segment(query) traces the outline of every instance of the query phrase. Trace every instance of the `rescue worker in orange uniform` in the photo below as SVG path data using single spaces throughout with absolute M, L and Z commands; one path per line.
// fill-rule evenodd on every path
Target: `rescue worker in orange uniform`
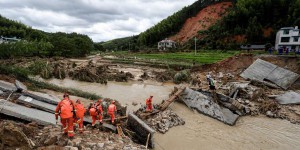
M 103 101 L 101 99 L 97 99 L 99 100 L 94 104 L 91 105 L 89 110 L 90 114 L 90 115 L 92 118 L 92 126 L 94 126 L 95 125 L 97 120 L 99 120 L 100 123 L 102 123 L 103 110 L 101 102 Z
M 111 118 L 112 125 L 113 123 L 114 125 L 115 116 L 115 112 L 116 114 L 117 109 L 115 105 L 115 102 L 114 99 L 108 107 L 108 111 L 107 111 Z
M 79 99 L 76 101 L 75 107 L 76 111 L 76 121 L 79 127 L 79 132 L 82 133 L 83 133 L 83 127 L 84 115 L 86 111 L 86 110 L 84 106 Z
M 146 107 L 146 112 L 152 112 L 153 111 L 152 100 L 153 96 L 150 96 L 147 100 L 146 98 L 146 103 L 147 109 Z
M 97 118 L 97 111 L 95 105 L 94 104 L 90 107 L 89 111 L 90 115 L 92 118 L 92 125 L 94 128 Z
M 97 111 L 98 115 L 99 122 L 102 123 L 103 114 L 102 101 L 103 100 L 99 99 L 98 100 L 96 103 L 96 107 L 95 107 Z
M 62 100 L 59 102 L 56 108 L 55 113 L 56 123 L 58 119 L 58 115 L 60 115 L 62 125 L 63 125 L 64 134 L 67 134 L 69 138 L 73 138 L 74 134 L 73 128 L 74 114 L 72 114 L 76 111 L 74 105 L 73 101 L 70 100 L 69 97 L 68 93 L 65 93 Z

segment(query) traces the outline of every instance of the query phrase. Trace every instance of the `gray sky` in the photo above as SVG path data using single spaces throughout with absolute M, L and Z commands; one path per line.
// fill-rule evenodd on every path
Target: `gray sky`
M 190 5 L 197 0 L 0 0 L 0 13 L 1 15 L 10 19 L 20 21 L 25 24 L 34 28 L 49 32 L 56 32 L 60 31 L 65 32 L 75 32 L 89 35 L 95 42 L 104 41 L 117 38 L 136 35 L 152 26 L 186 6 Z

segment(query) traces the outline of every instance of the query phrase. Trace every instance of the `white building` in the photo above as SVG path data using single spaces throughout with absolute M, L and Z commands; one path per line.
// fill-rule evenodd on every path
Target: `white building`
M 294 50 L 299 51 L 300 49 L 300 36 L 298 26 L 294 27 L 296 28 L 292 27 L 286 27 L 282 28 L 277 32 L 275 45 L 275 49 L 278 50 L 280 48 L 284 48 L 284 47 L 288 49 L 293 51 Z
M 164 40 L 163 40 L 159 42 L 158 43 L 158 49 L 161 50 L 171 49 L 176 48 L 176 42 L 175 42 L 171 40 L 166 39 Z
M 16 42 L 21 40 L 22 39 L 18 39 L 15 37 L 12 38 L 4 37 L 1 36 L 0 39 L 0 44 L 3 43 L 12 42 Z

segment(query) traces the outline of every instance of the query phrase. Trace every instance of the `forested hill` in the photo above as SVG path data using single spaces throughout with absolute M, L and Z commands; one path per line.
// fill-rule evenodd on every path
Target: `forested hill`
M 36 55 L 45 56 L 54 56 L 75 57 L 84 56 L 94 49 L 94 44 L 92 40 L 86 35 L 79 34 L 75 33 L 65 33 L 61 32 L 53 33 L 49 33 L 29 27 L 19 22 L 8 19 L 0 15 L 0 36 L 7 37 L 15 37 L 23 40 L 16 43 L 1 43 L 0 48 L 0 58 L 6 58 L 22 56 L 38 56 Z
M 140 45 L 144 45 L 149 46 L 156 45 L 158 41 L 163 40 L 163 39 L 175 34 L 178 33 L 183 26 L 187 19 L 188 19 L 195 16 L 204 8 L 208 6 L 216 3 L 221 2 L 234 1 L 232 0 L 199 0 L 189 6 L 184 8 L 165 19 L 160 22 L 156 25 L 147 30 L 139 35 L 138 42 Z
M 205 31 L 200 31 L 198 36 L 200 40 L 198 44 L 209 49 L 222 49 L 224 48 L 233 49 L 237 47 L 241 44 L 264 44 L 269 43 L 274 45 L 276 36 L 276 33 L 280 28 L 285 27 L 300 26 L 300 0 L 237 0 L 236 4 L 230 12 L 218 22 L 209 28 Z M 190 45 L 192 45 L 192 41 L 190 41 Z
M 283 27 L 300 26 L 300 0 L 238 0 L 232 1 L 233 5 L 221 19 L 208 27 L 206 30 L 197 30 L 198 34 L 194 35 L 199 40 L 198 45 L 203 48 L 212 49 L 234 49 L 238 47 L 242 44 L 263 44 L 270 43 L 274 45 L 277 31 Z M 214 5 L 225 1 L 199 0 L 192 5 L 184 8 L 182 10 L 163 20 L 159 23 L 139 35 L 138 41 L 140 45 L 155 46 L 157 42 L 165 38 L 171 38 L 183 27 L 183 23 L 192 20 L 191 17 L 195 18 L 195 15 L 205 7 Z M 183 42 L 183 48 L 192 48 L 194 45 L 192 40 L 188 42 Z M 208 16 L 200 16 L 200 21 L 197 22 L 199 25 L 213 14 L 205 14 Z M 183 29 L 184 32 L 182 37 L 188 36 L 188 31 Z M 223 9 L 216 10 L 216 13 L 222 13 Z M 193 31 L 194 27 L 188 27 Z M 192 25 L 196 26 L 196 23 Z M 190 37 L 188 39 L 194 39 Z

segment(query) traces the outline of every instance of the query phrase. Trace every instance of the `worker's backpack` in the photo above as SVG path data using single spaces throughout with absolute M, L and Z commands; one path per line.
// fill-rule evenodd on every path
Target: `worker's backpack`
M 96 108 L 92 107 L 92 109 L 91 107 L 89 111 L 91 116 L 96 116 L 97 115 L 97 111 Z
M 69 100 L 65 99 L 61 101 L 60 106 L 61 104 L 60 110 L 60 114 L 61 118 L 68 118 L 73 117 L 73 109 L 72 102 Z
M 76 116 L 79 117 L 83 117 L 86 110 L 85 111 L 84 105 L 81 104 L 77 104 L 76 107 Z

